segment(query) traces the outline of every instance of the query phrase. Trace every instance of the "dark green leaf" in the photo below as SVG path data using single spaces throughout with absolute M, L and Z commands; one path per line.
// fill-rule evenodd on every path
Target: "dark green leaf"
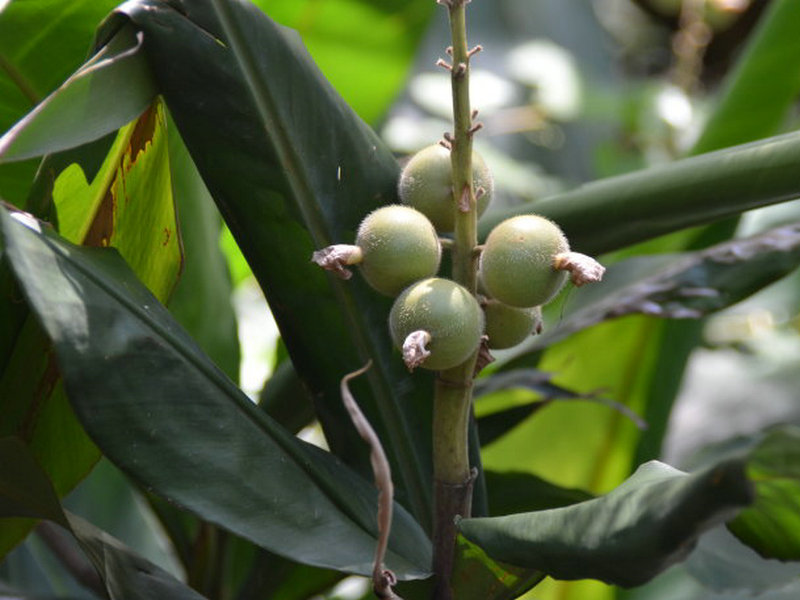
M 76 538 L 94 566 L 103 581 L 112 600 L 151 600 L 156 597 L 171 600 L 201 600 L 201 596 L 162 570 L 132 552 L 117 540 L 75 515 L 65 513 L 48 478 L 28 449 L 26 445 L 13 438 L 2 438 L 0 442 L 0 517 L 25 516 L 47 519 L 59 524 L 71 532 Z
M 291 361 L 286 360 L 279 364 L 266 383 L 259 397 L 259 406 L 269 415 L 292 433 L 296 433 L 309 424 L 314 420 L 314 414 L 313 405 L 309 396 Z
M 491 516 L 502 516 L 517 513 L 542 510 L 570 505 L 592 499 L 592 495 L 582 490 L 560 487 L 529 473 L 521 472 L 497 472 L 486 470 L 486 476 L 487 486 L 490 492 L 489 505 Z
M 328 454 L 289 435 L 247 399 L 206 357 L 150 293 L 138 281 L 115 251 L 73 246 L 46 230 L 38 234 L 1 210 L 5 251 L 32 307 L 53 341 L 70 399 L 86 429 L 111 460 L 143 484 L 203 517 L 275 552 L 309 564 L 364 574 L 370 573 L 376 533 L 376 490 Z M 431 545 L 417 523 L 398 505 L 387 563 L 402 579 L 427 576 Z
M 141 43 L 131 26 L 122 29 L 80 69 L 52 94 L 0 139 L 0 162 L 17 161 L 75 147 L 100 138 L 118 129 L 138 116 L 152 101 L 156 93 L 141 47 Z M 125 93 L 119 94 L 121 88 Z
M 746 509 L 729 525 L 729 529 L 742 541 L 754 549 L 765 558 L 800 561 L 800 428 L 787 426 L 769 433 L 751 453 L 748 463 L 748 474 L 755 484 L 756 500 L 754 505 Z
M 204 180 L 265 293 L 297 371 L 308 386 L 331 449 L 365 475 L 371 473 L 366 450 L 349 421 L 339 399 L 338 381 L 372 356 L 376 366 L 353 389 L 387 449 L 399 497 L 424 524 L 430 517 L 430 376 L 421 373 L 410 376 L 393 352 L 385 321 L 389 307 L 389 299 L 379 298 L 357 277 L 348 282 L 334 281 L 309 261 L 312 251 L 331 243 L 352 242 L 358 223 L 371 208 L 395 201 L 398 165 L 376 135 L 351 111 L 319 72 L 293 32 L 277 26 L 253 5 L 238 1 L 228 4 L 256 76 L 238 60 L 208 1 L 175 2 L 181 13 L 166 3 L 141 0 L 124 4 L 123 10 L 144 35 L 144 44 L 159 87 Z
M 702 472 L 689 475 L 654 460 L 643 465 L 624 483 L 605 496 L 566 507 L 502 517 L 462 520 L 459 525 L 462 533 L 496 559 L 515 565 L 538 569 L 557 579 L 569 580 L 591 578 L 626 587 L 640 585 L 690 553 L 700 533 L 731 518 L 741 508 L 752 501 L 752 490 L 746 477 L 744 460 L 728 460 Z
M 48 478 L 42 472 L 38 464 L 25 443 L 14 437 L 0 438 L 0 507 L 0 517 L 5 518 L 13 517 L 46 518 L 64 526 L 68 525 L 61 509 L 59 500 Z
M 800 157 L 800 134 L 793 133 L 673 162 L 669 164 L 586 184 L 574 190 L 486 215 L 481 221 L 479 230 L 483 238 L 500 221 L 515 214 L 538 213 L 552 219 L 562 227 L 574 249 L 591 254 L 599 254 L 688 227 L 713 222 L 751 209 L 800 197 L 800 184 L 796 175 L 796 166 Z
M 322 594 L 342 578 L 343 574 L 329 570 L 325 570 L 297 564 L 265 551 L 261 551 L 254 562 L 248 578 L 237 597 L 237 600 L 250 600 L 254 598 L 261 598 L 273 600 L 302 600 Z

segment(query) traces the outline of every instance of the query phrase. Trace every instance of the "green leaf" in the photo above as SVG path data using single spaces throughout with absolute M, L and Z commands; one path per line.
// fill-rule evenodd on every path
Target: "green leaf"
M 269 415 L 292 433 L 296 433 L 314 421 L 313 405 L 310 398 L 290 360 L 285 360 L 277 366 L 262 390 L 259 397 L 259 406 Z
M 689 554 L 700 534 L 710 528 L 729 519 L 742 507 L 752 501 L 752 491 L 745 475 L 745 466 L 743 460 L 728 460 L 691 476 L 654 460 L 641 466 L 627 481 L 605 496 L 566 507 L 509 516 L 461 520 L 458 526 L 464 536 L 481 547 L 493 558 L 515 565 L 540 570 L 557 579 L 596 579 L 625 587 L 640 585 Z
M 735 304 L 792 272 L 800 265 L 800 224 L 790 224 L 744 239 L 736 239 L 699 251 L 674 255 L 666 254 L 631 258 L 612 265 L 599 284 L 575 291 L 570 299 L 569 309 L 560 324 L 515 350 L 520 354 L 545 348 L 577 332 L 607 320 L 638 313 L 669 319 L 697 319 Z
M 359 0 L 293 0 L 289 2 L 271 2 L 267 0 L 256 0 L 256 4 L 279 23 L 297 30 L 318 66 L 345 100 L 366 122 L 373 123 L 380 118 L 405 84 L 409 68 L 417 53 L 419 44 L 436 9 L 436 4 L 426 0 L 384 0 L 378 3 Z M 369 78 L 369 84 L 365 85 L 365 73 Z
M 581 394 L 567 389 L 552 382 L 553 375 L 534 369 L 508 369 L 491 375 L 476 382 L 474 391 L 476 403 L 477 422 L 481 444 L 488 445 L 502 437 L 512 429 L 556 400 L 561 401 L 574 401 L 593 402 L 606 405 L 627 417 L 641 429 L 647 429 L 647 424 L 632 411 L 623 405 L 594 393 Z M 536 399 L 531 399 L 528 394 L 521 395 L 507 392 L 511 390 L 529 390 L 535 393 Z M 507 354 L 508 359 L 513 361 L 514 351 Z
M 763 557 L 796 561 L 800 560 L 800 427 L 785 426 L 767 434 L 751 453 L 748 463 L 748 476 L 755 482 L 756 500 L 754 505 L 745 510 L 727 526 L 740 540 L 754 549 Z
M 71 401 L 87 431 L 115 464 L 146 486 L 201 516 L 277 553 L 305 563 L 363 574 L 370 573 L 376 533 L 377 491 L 330 455 L 289 435 L 261 412 L 210 362 L 113 250 L 76 247 L 46 230 L 41 234 L 20 223 L 5 210 L 0 212 L 7 255 L 31 305 L 53 341 Z M 427 576 L 431 546 L 417 523 L 398 505 L 387 564 L 401 579 Z
M 171 600 L 203 600 L 204 597 L 177 580 L 168 573 L 132 552 L 119 541 L 76 515 L 67 514 L 71 531 L 98 572 L 106 587 L 111 600 L 151 600 L 155 598 L 163 598 Z
M 0 132 L 5 132 L 66 79 L 84 61 L 91 46 L 96 24 L 117 4 L 117 0 L 77 0 L 66 3 L 61 0 L 39 0 L 35 2 L 12 0 L 0 12 Z M 35 175 L 39 160 L 0 165 L 0 187 L 5 199 L 21 207 Z
M 491 516 L 500 516 L 566 506 L 592 499 L 592 495 L 582 490 L 558 486 L 529 473 L 512 471 L 506 472 L 487 471 L 486 476 L 487 486 L 490 492 L 489 505 Z
M 339 398 L 339 379 L 373 357 L 376 366 L 353 389 L 383 443 L 392 466 L 398 497 L 425 524 L 430 518 L 430 404 L 431 375 L 420 373 L 410 376 L 392 349 L 386 323 L 390 301 L 377 295 L 357 276 L 348 282 L 335 281 L 308 260 L 314 250 L 335 242 L 352 242 L 360 219 L 376 206 L 395 201 L 399 169 L 392 154 L 327 83 L 294 33 L 276 25 L 251 4 L 237 1 L 230 4 L 241 40 L 225 36 L 208 0 L 180 3 L 181 13 L 165 3 L 141 0 L 124 4 L 122 9 L 144 35 L 144 44 L 159 87 L 201 175 L 265 293 L 298 373 L 308 386 L 327 439 L 333 452 L 371 478 L 368 454 L 347 417 Z M 245 69 L 232 48 L 244 45 L 251 69 Z
M 710 223 L 751 209 L 794 199 L 800 197 L 800 184 L 796 176 L 796 166 L 800 156 L 800 133 L 792 133 L 676 161 L 669 164 L 592 182 L 570 191 L 536 201 L 489 213 L 480 221 L 479 232 L 483 239 L 499 221 L 518 214 L 538 213 L 555 221 L 564 231 L 574 249 L 590 254 L 600 254 L 685 228 Z
M 544 578 L 545 574 L 538 571 L 516 567 L 494 561 L 478 546 L 459 535 L 457 541 L 456 555 L 453 574 L 451 578 L 453 597 L 462 600 L 514 600 L 532 588 Z
M 142 600 L 156 598 L 163 598 L 171 600 L 201 600 L 201 596 L 175 579 L 170 575 L 132 552 L 117 540 L 92 525 L 76 515 L 65 513 L 47 476 L 38 465 L 25 444 L 13 438 L 1 438 L 0 446 L 0 517 L 27 516 L 50 520 L 62 526 L 75 536 L 105 584 L 111 600 Z
M 800 39 L 797 35 L 797 24 L 800 20 L 800 5 L 792 0 L 777 0 L 770 2 L 751 36 L 734 69 L 727 77 L 721 93 L 721 99 L 692 150 L 693 155 L 758 139 L 779 132 L 787 114 L 800 94 L 800 71 L 797 67 L 797 58 L 800 54 Z
M 60 87 L 0 139 L 0 163 L 21 160 L 75 147 L 100 138 L 118 129 L 139 115 L 152 101 L 156 93 L 141 47 L 141 43 L 130 26 L 125 26 L 81 68 Z M 120 89 L 125 89 L 126 94 L 119 94 Z
M 0 471 L 0 517 L 5 518 L 13 517 L 46 518 L 66 527 L 68 523 L 63 513 L 57 496 L 48 478 L 41 470 L 25 443 L 15 437 L 2 437 L 0 441 L 0 454 L 2 467 Z
M 182 257 L 177 232 L 170 180 L 163 106 L 156 104 L 140 118 L 122 129 L 90 184 L 85 179 L 85 148 L 66 153 L 45 164 L 50 166 L 43 177 L 52 179 L 53 185 L 44 184 L 41 190 L 43 197 L 37 201 L 42 207 L 53 201 L 63 233 L 73 241 L 117 247 L 143 281 L 163 301 L 169 296 L 180 271 Z M 99 452 L 76 419 L 65 395 L 50 341 L 24 306 L 21 293 L 12 281 L 6 281 L 8 293 L 3 302 L 10 308 L 3 313 L 2 322 L 10 335 L 2 341 L 5 358 L 0 376 L 0 407 L 5 417 L 0 424 L 0 435 L 16 434 L 26 441 L 54 484 L 59 495 L 65 495 L 86 475 L 99 457 Z M 0 533 L 0 555 L 24 538 L 31 524 L 21 524 L 6 526 Z
M 234 381 L 239 381 L 239 343 L 236 319 L 231 302 L 232 284 L 226 261 L 220 249 L 221 219 L 206 188 L 174 126 L 168 131 L 169 166 L 180 222 L 180 236 L 185 256 L 180 278 L 170 299 L 168 306 L 172 314 L 217 365 Z

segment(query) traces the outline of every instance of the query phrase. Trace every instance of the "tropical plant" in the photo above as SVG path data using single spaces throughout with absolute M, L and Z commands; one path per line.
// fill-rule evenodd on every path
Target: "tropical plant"
M 370 127 L 393 101 L 436 6 L 432 0 L 261 2 L 242 0 L 130 0 L 119 6 L 95 0 L 0 3 L 0 129 L 0 348 L 0 593 L 8 598 L 335 598 L 347 574 L 369 578 L 378 597 L 514 599 L 535 588 L 537 598 L 662 598 L 658 583 L 696 585 L 684 597 L 704 598 L 729 589 L 797 594 L 800 551 L 800 416 L 795 408 L 734 438 L 723 425 L 683 471 L 659 461 L 682 376 L 709 338 L 700 325 L 786 277 L 796 285 L 800 253 L 800 226 L 790 200 L 800 197 L 800 142 L 791 112 L 800 91 L 800 5 L 794 0 L 772 0 L 766 6 L 705 1 L 633 3 L 674 27 L 674 65 L 657 101 L 701 106 L 701 63 L 715 32 L 760 14 L 756 27 L 739 29 L 735 66 L 728 70 L 691 147 L 675 123 L 646 140 L 647 126 L 632 124 L 635 152 L 616 146 L 612 172 L 658 151 L 662 164 L 569 187 L 567 169 L 543 178 L 494 149 L 497 182 L 480 222 L 476 210 L 493 168 L 491 147 L 473 173 L 473 145 L 483 134 L 470 98 L 472 63 L 482 59 L 467 43 L 467 26 L 493 11 L 517 14 L 526 3 L 438 0 L 449 26 L 446 72 L 453 117 L 440 147 L 449 151 L 451 171 L 436 178 L 452 182 L 453 232 L 439 241 L 417 211 L 394 209 L 379 227 L 388 230 L 390 254 L 362 221 L 398 199 L 401 166 L 387 143 Z M 608 268 L 601 283 L 571 288 L 543 309 L 544 331 L 491 357 L 481 338 L 485 295 L 519 282 L 499 260 L 483 265 L 486 289 L 479 289 L 480 242 L 531 212 L 547 217 L 546 254 L 533 276 L 547 282 L 547 301 L 565 280 L 548 265 L 580 272 L 576 284 L 603 271 L 583 253 L 598 255 Z M 253 271 L 281 333 L 271 375 L 255 403 L 238 387 L 239 349 L 231 293 L 238 273 Z M 547 96 L 553 78 L 531 61 L 564 61 L 551 45 L 536 43 L 514 49 L 516 77 L 533 87 L 533 101 L 512 113 L 538 144 L 581 129 L 575 113 Z M 779 222 L 744 235 L 736 220 L 746 211 L 775 204 L 788 208 Z M 556 13 L 579 31 L 587 22 L 588 6 L 554 2 Z M 459 319 L 418 318 L 420 307 L 443 312 L 444 297 L 460 297 Z M 792 310 L 778 331 L 796 343 L 796 289 L 781 301 Z M 536 331 L 543 325 L 527 296 L 514 317 Z M 420 273 L 394 252 L 424 252 Z M 458 323 L 453 349 L 434 346 Z M 83 46 L 99 21 L 88 60 L 79 66 Z M 295 434 L 322 431 L 324 449 Z M 486 131 L 509 124 L 488 111 Z M 419 233 L 410 249 L 401 243 L 409 225 Z M 346 256 L 320 250 L 354 242 Z M 796 390 L 797 376 L 788 369 L 783 389 Z M 544 164 L 560 153 L 535 149 Z M 728 337 L 734 343 L 758 350 L 756 342 Z M 636 105 L 631 121 L 647 113 Z

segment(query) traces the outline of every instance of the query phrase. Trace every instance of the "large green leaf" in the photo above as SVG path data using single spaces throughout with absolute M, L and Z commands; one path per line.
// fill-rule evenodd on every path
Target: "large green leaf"
M 52 339 L 70 399 L 87 431 L 112 461 L 145 485 L 201 516 L 275 552 L 309 564 L 364 574 L 370 573 L 376 533 L 377 494 L 373 487 L 326 453 L 291 436 L 264 415 L 203 354 L 152 295 L 139 282 L 114 250 L 77 247 L 44 230 L 40 233 L 18 222 L 4 209 L 0 212 L 6 253 L 34 311 Z M 402 579 L 428 575 L 430 544 L 417 523 L 398 505 L 387 563 Z
M 741 540 L 766 558 L 800 561 L 800 428 L 787 426 L 768 433 L 752 452 L 748 464 L 748 474 L 755 483 L 756 501 L 754 505 L 746 509 L 729 525 L 729 529 Z
M 557 222 L 563 229 L 574 249 L 591 254 L 603 253 L 684 228 L 709 223 L 755 208 L 794 199 L 800 197 L 800 183 L 796 175 L 796 166 L 800 156 L 800 133 L 792 133 L 676 161 L 669 164 L 589 183 L 570 191 L 536 201 L 489 213 L 480 221 L 479 232 L 483 237 L 500 221 L 516 214 L 539 213 Z
M 103 47 L 59 88 L 0 138 L 0 162 L 17 161 L 75 147 L 100 138 L 118 129 L 138 116 L 151 102 L 156 92 L 141 50 L 141 41 L 128 25 L 119 31 Z M 118 93 L 124 87 L 126 94 Z
M 135 554 L 117 540 L 76 515 L 69 514 L 63 510 L 46 474 L 40 468 L 24 443 L 15 438 L 0 438 L 0 517 L 12 517 L 25 516 L 51 520 L 63 527 L 73 534 L 102 579 L 111 600 L 148 600 L 154 598 L 163 598 L 167 600 L 202 600 L 201 596 L 164 571 Z
M 376 365 L 353 389 L 386 447 L 396 481 L 398 496 L 424 524 L 430 517 L 430 376 L 420 373 L 410 376 L 394 353 L 385 322 L 389 307 L 388 299 L 377 297 L 358 276 L 348 282 L 335 281 L 308 261 L 314 250 L 334 242 L 352 242 L 357 224 L 371 208 L 394 201 L 398 167 L 392 155 L 370 129 L 356 117 L 318 71 L 294 33 L 276 25 L 251 4 L 237 1 L 229 4 L 240 40 L 227 39 L 208 1 L 174 3 L 181 11 L 164 3 L 142 0 L 125 4 L 121 9 L 144 34 L 143 43 L 160 89 L 203 178 L 264 291 L 297 370 L 309 387 L 331 449 L 365 474 L 370 473 L 367 452 L 347 418 L 339 399 L 338 380 L 371 357 Z M 247 70 L 232 50 L 240 44 L 245 46 Z
M 459 527 L 466 538 L 477 544 L 493 558 L 515 565 L 540 570 L 558 579 L 597 579 L 626 587 L 640 585 L 689 554 L 700 534 L 710 528 L 729 519 L 752 500 L 752 490 L 746 477 L 744 461 L 732 459 L 690 476 L 655 460 L 642 465 L 627 481 L 605 496 L 562 508 L 498 517 L 461 520 Z

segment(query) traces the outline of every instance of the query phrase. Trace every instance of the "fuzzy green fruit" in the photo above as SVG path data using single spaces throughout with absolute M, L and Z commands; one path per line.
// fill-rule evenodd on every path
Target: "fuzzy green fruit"
M 465 361 L 478 347 L 483 331 L 483 313 L 477 301 L 467 289 L 450 280 L 441 278 L 429 278 L 412 285 L 400 294 L 392 307 L 389 318 L 391 336 L 396 346 L 401 349 L 410 333 L 424 331 L 431 335 L 427 347 L 430 354 L 420 366 L 432 370 L 442 370 L 454 367 Z
M 485 320 L 485 333 L 488 338 L 488 348 L 493 349 L 506 349 L 518 345 L 534 332 L 539 332 L 541 328 L 541 311 L 540 307 L 526 308 L 517 308 L 502 303 L 494 299 L 489 299 L 483 305 Z
M 561 231 L 552 221 L 537 215 L 521 215 L 503 221 L 490 232 L 481 255 L 480 264 L 480 274 L 481 282 L 488 294 L 499 301 L 514 307 L 530 307 L 546 305 L 560 290 L 568 278 L 568 273 L 555 269 L 555 256 L 569 251 L 569 244 Z
M 452 188 L 452 172 L 450 151 L 438 144 L 423 149 L 413 156 L 402 171 L 398 187 L 399 197 L 403 203 L 412 206 L 426 215 L 431 221 L 438 232 L 453 232 L 455 225 L 455 205 Z M 493 193 L 493 178 L 483 159 L 477 152 L 473 152 L 472 160 L 474 189 L 483 188 L 484 192 L 477 200 L 477 215 L 480 216 L 486 210 Z
M 398 205 L 390 205 L 378 209 L 367 215 L 358 228 L 356 243 L 362 253 L 360 268 L 362 274 L 369 285 L 382 294 L 394 296 L 414 282 L 435 275 L 438 270 L 441 256 L 441 247 L 436 231 L 428 219 L 420 212 L 410 207 Z

